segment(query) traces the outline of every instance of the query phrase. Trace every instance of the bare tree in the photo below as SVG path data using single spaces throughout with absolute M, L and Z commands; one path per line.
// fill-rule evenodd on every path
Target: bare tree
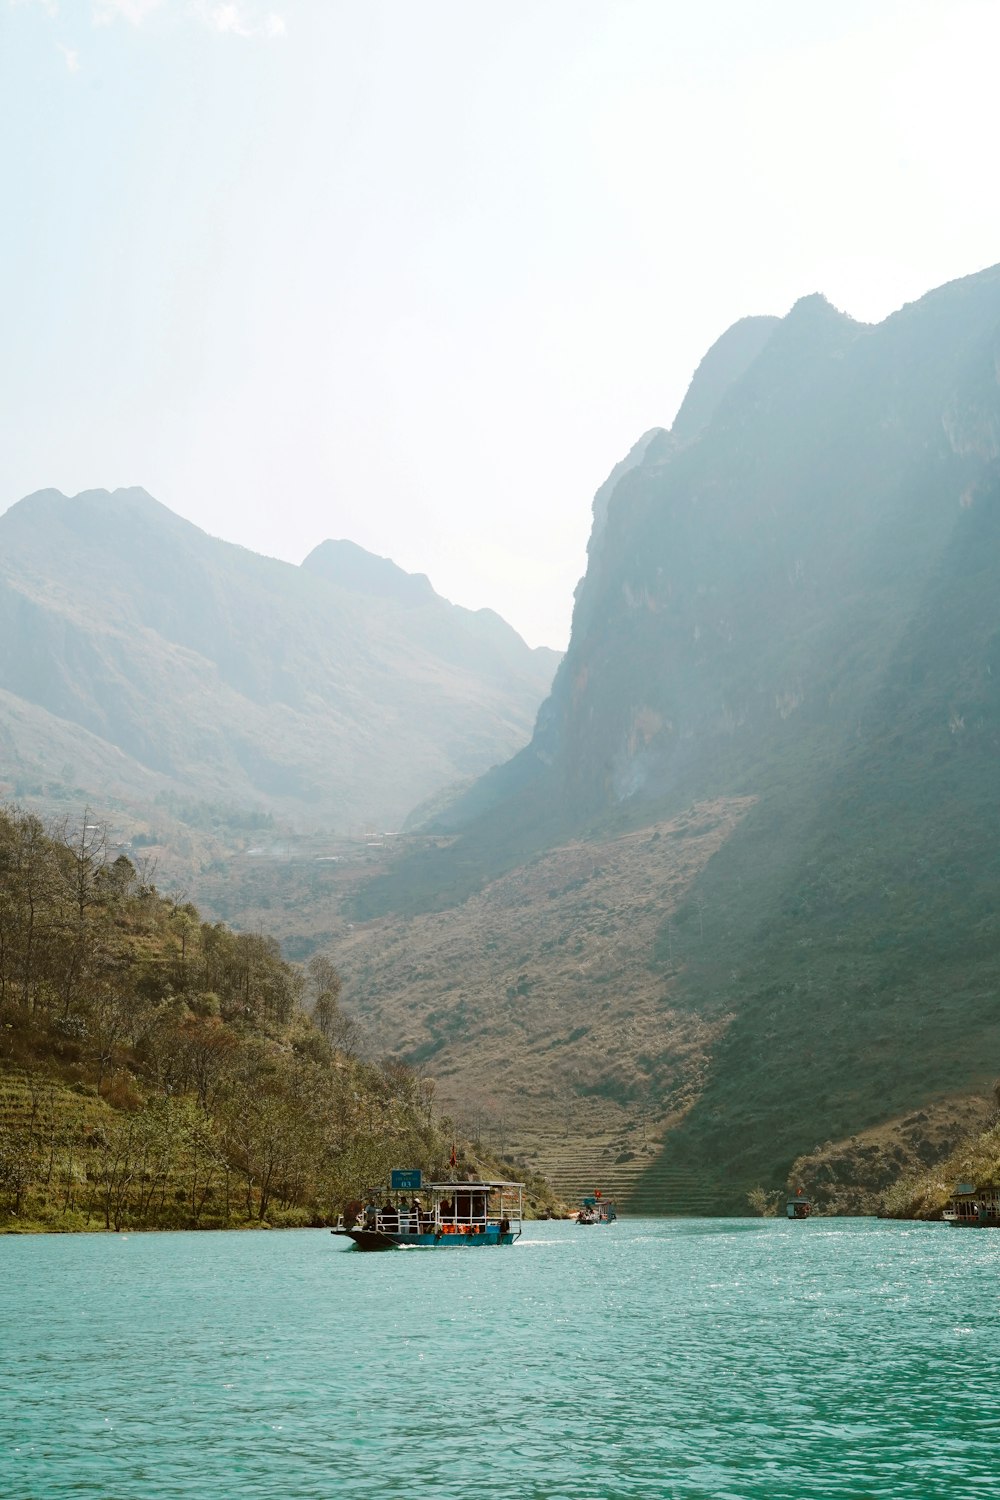
M 348 1057 L 354 1056 L 358 1043 L 358 1029 L 355 1023 L 343 1013 L 339 1003 L 342 987 L 342 980 L 330 960 L 324 956 L 316 954 L 310 960 L 307 967 L 308 978 L 313 991 L 312 1017 L 319 1030 L 330 1044 Z

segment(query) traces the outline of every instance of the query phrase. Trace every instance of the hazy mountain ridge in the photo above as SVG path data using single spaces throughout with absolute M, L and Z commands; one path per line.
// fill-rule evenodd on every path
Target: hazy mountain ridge
M 674 1131 L 646 1186 L 678 1161 L 727 1179 L 731 1207 L 753 1181 L 783 1172 L 802 1151 L 979 1083 L 1000 1042 L 995 999 L 1000 978 L 989 936 L 1000 836 L 994 790 L 1000 735 L 1000 366 L 1000 267 L 932 292 L 876 326 L 855 323 L 819 296 L 803 298 L 714 389 L 688 434 L 654 434 L 608 496 L 577 597 L 572 639 L 528 747 L 448 810 L 448 827 L 469 830 L 450 847 L 368 888 L 358 914 L 452 906 L 506 868 L 587 830 L 649 825 L 700 799 L 749 794 L 756 803 L 701 872 L 677 911 L 666 902 L 658 954 L 665 1005 L 724 1022 L 699 1101 Z
M 426 796 L 505 757 L 528 737 L 535 711 L 550 679 L 554 653 L 532 652 L 509 626 L 500 630 L 426 591 L 432 628 L 415 628 L 411 609 L 402 601 L 332 584 L 313 568 L 299 568 L 208 536 L 139 490 L 87 492 L 71 500 L 52 490 L 28 497 L 0 516 L 0 688 L 44 712 L 101 738 L 140 768 L 124 781 L 155 773 L 192 795 L 254 801 L 307 823 L 372 820 L 390 826 Z M 22 722 L 17 745 L 22 767 L 53 761 L 55 752 L 36 715 L 37 744 L 24 744 Z
M 407 610 L 405 623 L 408 636 L 442 659 L 480 673 L 488 672 L 502 680 L 524 673 L 524 651 L 528 649 L 540 681 L 551 680 L 561 654 L 546 647 L 528 648 L 513 627 L 490 609 L 471 610 L 451 603 L 435 593 L 425 575 L 408 574 L 389 559 L 376 557 L 350 542 L 327 540 L 305 558 L 302 567 L 342 589 L 374 598 L 393 600 Z

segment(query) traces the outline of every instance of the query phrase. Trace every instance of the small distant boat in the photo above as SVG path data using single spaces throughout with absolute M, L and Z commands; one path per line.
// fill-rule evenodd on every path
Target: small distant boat
M 1000 1189 L 990 1186 L 977 1187 L 968 1183 L 958 1183 L 943 1213 L 943 1219 L 954 1227 L 1000 1227 Z
M 593 1195 L 583 1198 L 581 1207 L 576 1216 L 576 1224 L 581 1225 L 605 1225 L 615 1222 L 617 1217 L 614 1203 L 603 1198 L 599 1190 Z
M 393 1170 L 389 1188 L 369 1192 L 349 1224 L 341 1222 L 330 1231 L 333 1235 L 349 1238 L 357 1249 L 365 1251 L 389 1250 L 395 1248 L 450 1248 L 510 1245 L 521 1235 L 523 1218 L 523 1183 L 496 1180 L 456 1181 L 423 1184 L 420 1171 Z
M 786 1218 L 791 1219 L 806 1219 L 812 1214 L 812 1203 L 804 1194 L 803 1189 L 799 1188 L 793 1197 L 789 1198 L 786 1203 Z

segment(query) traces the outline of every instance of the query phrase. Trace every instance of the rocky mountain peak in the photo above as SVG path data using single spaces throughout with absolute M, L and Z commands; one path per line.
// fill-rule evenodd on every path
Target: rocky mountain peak
M 736 322 L 713 343 L 697 367 L 671 430 L 672 437 L 679 442 L 692 441 L 707 427 L 726 392 L 742 377 L 764 347 L 781 320 L 773 316 L 748 316 Z
M 303 561 L 302 567 L 340 588 L 370 597 L 387 598 L 406 604 L 424 604 L 437 597 L 426 574 L 409 574 L 390 559 L 373 554 L 351 541 L 328 539 L 317 546 Z

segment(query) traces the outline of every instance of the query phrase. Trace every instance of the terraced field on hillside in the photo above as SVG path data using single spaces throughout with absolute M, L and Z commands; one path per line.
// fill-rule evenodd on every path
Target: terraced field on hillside
M 699 1215 L 715 1211 L 715 1184 L 684 1168 L 660 1165 L 655 1188 L 643 1181 L 659 1152 L 659 1143 L 639 1141 L 635 1151 L 624 1145 L 620 1137 L 594 1138 L 585 1142 L 569 1141 L 555 1133 L 516 1143 L 513 1149 L 551 1184 L 556 1194 L 574 1208 L 584 1196 L 600 1191 L 602 1196 L 614 1203 L 619 1214 L 636 1215 Z
M 93 1165 L 106 1128 L 115 1120 L 115 1112 L 87 1085 L 73 1086 L 17 1066 L 0 1064 L 0 1161 L 5 1195 L 9 1208 L 15 1205 L 19 1180 L 30 1178 L 36 1185 L 36 1202 L 49 1213 L 70 1215 L 96 1205 L 96 1189 L 88 1169 Z

